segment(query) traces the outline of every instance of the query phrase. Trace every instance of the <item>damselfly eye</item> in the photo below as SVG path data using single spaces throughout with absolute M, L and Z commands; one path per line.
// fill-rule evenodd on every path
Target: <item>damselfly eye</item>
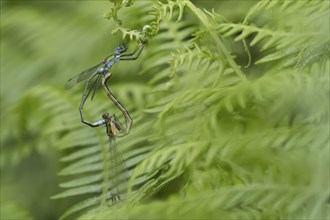
M 103 113 L 102 116 L 103 119 L 107 119 L 109 117 L 109 113 Z

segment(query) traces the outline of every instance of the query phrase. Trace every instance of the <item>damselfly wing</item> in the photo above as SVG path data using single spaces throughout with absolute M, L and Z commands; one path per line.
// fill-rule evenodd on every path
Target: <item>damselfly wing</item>
M 77 84 L 87 79 L 93 75 L 93 74 L 97 74 L 97 70 L 105 63 L 102 62 L 98 64 L 72 77 L 67 81 L 65 85 L 65 89 L 69 89 L 73 87 Z

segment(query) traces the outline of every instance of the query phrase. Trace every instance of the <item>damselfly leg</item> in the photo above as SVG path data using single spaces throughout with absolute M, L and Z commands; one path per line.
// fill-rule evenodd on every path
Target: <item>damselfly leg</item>
M 87 91 L 90 81 L 98 74 L 94 74 L 88 79 L 87 80 L 84 89 L 81 101 L 79 108 L 80 115 L 81 119 L 81 122 L 88 125 L 92 127 L 95 127 L 92 125 L 94 124 L 89 122 L 84 119 L 83 111 L 83 107 L 90 93 L 91 89 L 93 89 L 93 87 L 92 86 L 88 92 Z M 97 83 L 94 87 L 94 94 L 92 95 L 92 99 L 96 91 L 98 84 L 99 78 L 100 80 L 101 75 L 98 75 L 96 80 L 95 83 Z
M 140 55 L 142 51 L 144 46 L 143 44 L 139 44 L 137 47 L 132 53 L 126 54 L 121 55 L 121 57 L 120 61 L 121 60 L 136 60 Z M 137 51 L 138 53 L 136 57 L 130 57 L 128 56 L 134 56 Z M 126 57 L 128 57 L 130 58 L 125 58 Z M 122 57 L 124 57 L 123 59 Z

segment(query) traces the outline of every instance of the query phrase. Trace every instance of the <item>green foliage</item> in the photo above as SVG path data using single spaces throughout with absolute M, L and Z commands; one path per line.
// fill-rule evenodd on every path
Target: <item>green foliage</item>
M 109 19 L 113 19 L 116 25 L 116 26 L 112 33 L 116 34 L 119 30 L 122 34 L 124 39 L 127 37 L 131 40 L 135 39 L 139 42 L 145 44 L 149 42 L 151 37 L 153 37 L 158 34 L 162 20 L 166 17 L 168 18 L 172 18 L 177 8 L 178 8 L 178 16 L 177 21 L 180 21 L 182 19 L 185 2 L 176 0 L 177 1 L 168 1 L 165 3 L 154 1 L 148 1 L 140 2 L 134 11 L 138 14 L 133 14 L 130 18 L 134 16 L 139 17 L 139 16 L 144 17 L 147 13 L 153 17 L 148 22 L 148 24 L 144 25 L 141 31 L 128 28 L 122 26 L 122 21 L 118 17 L 118 13 L 120 9 L 124 6 L 129 7 L 133 4 L 134 0 L 129 1 L 115 1 L 113 7 L 110 12 L 104 15 L 104 17 Z
M 53 146 L 61 152 L 62 169 L 58 172 L 64 182 L 59 185 L 63 190 L 52 197 L 73 203 L 64 213 L 61 218 L 100 219 L 143 218 L 158 219 L 189 218 L 209 219 L 326 219 L 329 207 L 329 90 L 330 57 L 329 52 L 329 1 L 259 1 L 247 11 L 242 12 L 241 22 L 231 22 L 220 13 L 222 2 L 217 3 L 214 10 L 202 10 L 188 0 L 170 1 L 111 1 L 113 7 L 105 15 L 114 25 L 114 33 L 120 33 L 122 38 L 147 44 L 140 58 L 128 65 L 119 64 L 112 72 L 126 74 L 117 83 L 111 79 L 109 87 L 130 113 L 134 121 L 131 134 L 116 141 L 128 168 L 122 175 L 131 177 L 127 186 L 124 181 L 119 187 L 121 191 L 127 190 L 126 201 L 113 205 L 111 201 L 111 171 L 107 137 L 103 128 L 92 129 L 81 125 L 77 109 L 81 93 L 70 93 L 59 87 L 46 84 L 35 86 L 13 102 L 2 92 L 1 96 L 7 97 L 9 106 L 2 110 L 2 125 L 10 123 L 16 127 L 5 129 L 1 139 L 1 168 L 5 168 L 10 164 L 16 165 L 37 149 L 45 155 L 47 147 Z M 111 105 L 102 90 L 85 111 L 88 118 L 94 121 L 99 120 L 103 112 L 115 112 L 114 108 L 108 110 Z M 17 146 L 13 150 L 7 146 Z
M 33 219 L 27 210 L 26 210 L 22 207 L 16 202 L 5 196 L 1 196 L 1 201 L 0 199 L 1 206 L 0 219 L 24 219 L 31 220 Z M 6 185 L 2 185 L 1 193 L 6 193 L 3 191 L 10 191 Z M 4 187 L 5 189 L 5 190 L 3 189 Z

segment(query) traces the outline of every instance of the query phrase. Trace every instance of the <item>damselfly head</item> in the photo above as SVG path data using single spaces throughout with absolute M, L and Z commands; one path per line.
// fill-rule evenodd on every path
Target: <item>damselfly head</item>
M 118 55 L 126 51 L 127 49 L 124 47 L 118 46 L 115 50 L 115 55 Z
M 102 116 L 103 119 L 109 119 L 109 113 L 103 113 Z

